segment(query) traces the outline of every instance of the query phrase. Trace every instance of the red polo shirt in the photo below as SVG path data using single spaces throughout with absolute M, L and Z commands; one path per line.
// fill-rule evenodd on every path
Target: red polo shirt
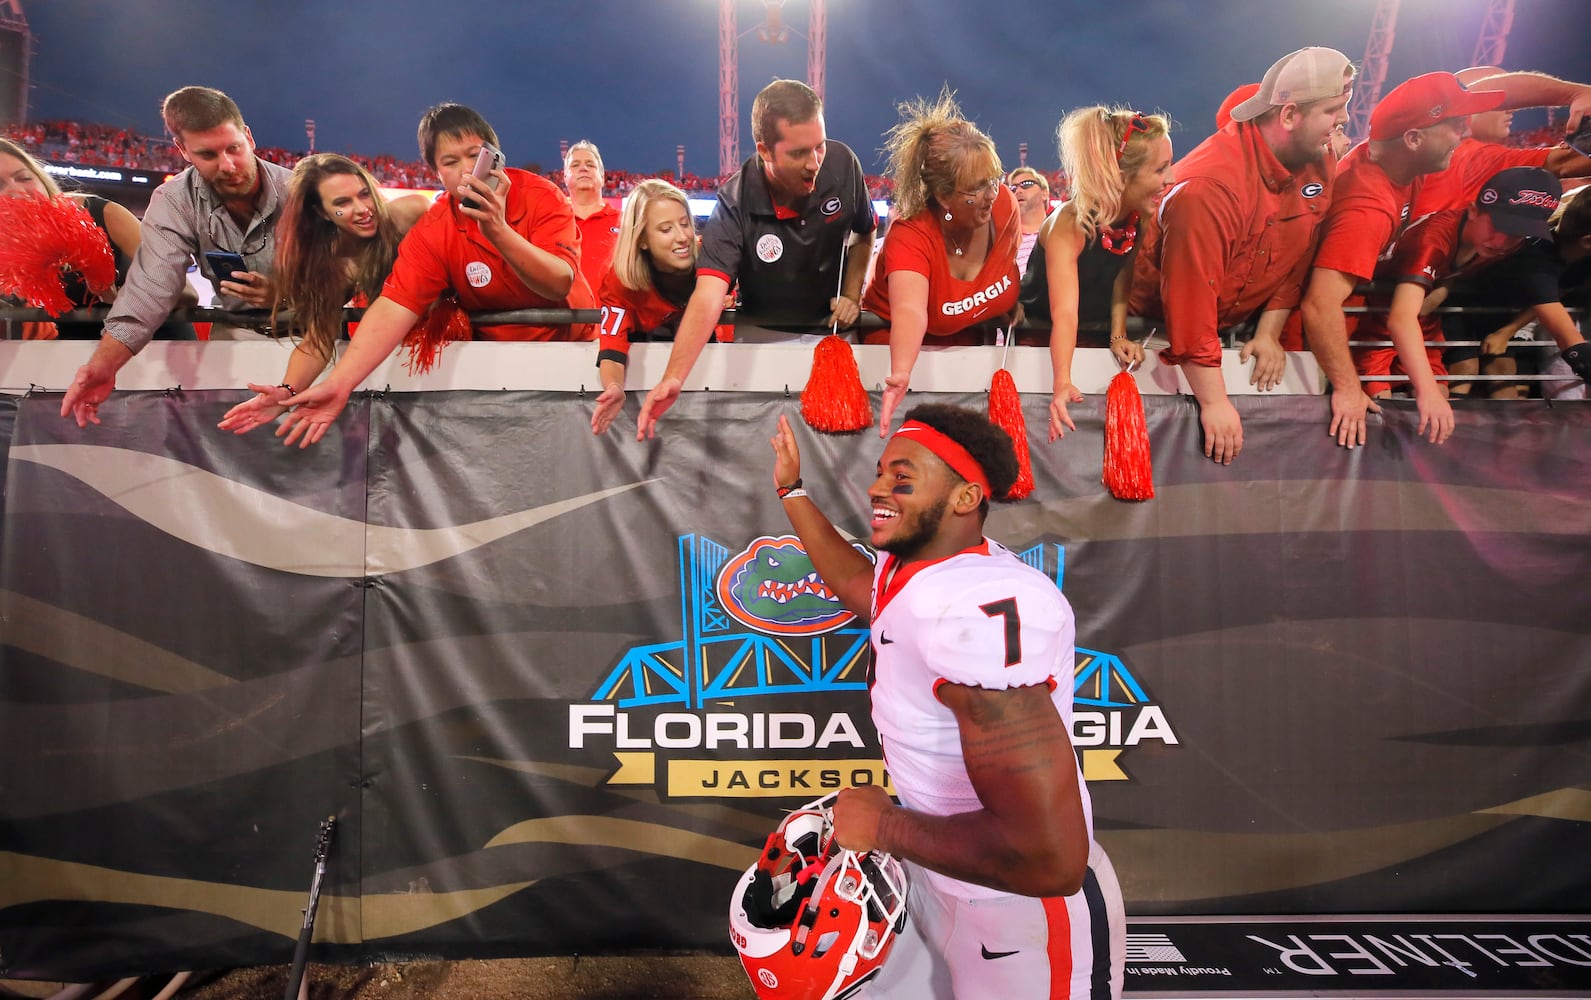
M 534 293 L 522 283 L 496 248 L 481 234 L 477 222 L 461 214 L 454 198 L 440 197 L 405 237 L 382 295 L 422 316 L 433 302 L 451 289 L 464 311 L 475 312 L 545 307 L 596 308 L 597 302 L 579 268 L 579 237 L 571 208 L 563 192 L 546 179 L 516 168 L 506 169 L 511 182 L 505 211 L 508 224 L 534 245 L 566 261 L 574 271 L 574 284 L 564 300 L 548 300 Z M 475 339 L 506 341 L 589 340 L 596 336 L 592 324 L 571 326 L 499 325 L 473 327 Z
M 612 261 L 621 220 L 621 211 L 605 200 L 602 209 L 587 218 L 576 217 L 576 223 L 580 233 L 580 269 L 590 289 L 598 289 Z
M 1177 183 L 1167 192 L 1158 212 L 1159 236 L 1148 240 L 1148 251 L 1135 272 L 1135 282 L 1158 283 L 1160 314 L 1165 318 L 1172 346 L 1161 355 L 1167 363 L 1219 367 L 1222 359 L 1219 331 L 1268 310 L 1296 308 L 1309 267 L 1317 231 L 1334 197 L 1335 160 L 1330 154 L 1293 172 L 1281 163 L 1253 123 L 1232 123 L 1199 145 L 1175 169 Z

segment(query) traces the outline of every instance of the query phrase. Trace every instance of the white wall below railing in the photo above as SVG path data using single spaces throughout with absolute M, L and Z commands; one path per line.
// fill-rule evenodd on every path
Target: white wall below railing
M 396 356 L 376 369 L 361 386 L 406 391 L 488 389 L 596 391 L 596 344 L 461 342 L 447 345 L 433 371 L 420 376 L 410 375 Z M 266 342 L 153 342 L 119 374 L 118 389 L 133 390 L 243 388 L 248 382 L 276 384 L 282 378 L 291 348 L 288 341 Z M 798 392 L 807 383 L 815 337 L 799 344 L 707 344 L 686 385 L 687 390 Z M 91 342 L 41 341 L 0 341 L 0 392 L 63 391 L 96 346 Z M 965 392 L 986 390 L 1006 351 L 996 347 L 962 347 L 923 350 L 914 369 L 912 388 L 919 391 Z M 1049 354 L 1046 348 L 1012 347 L 1006 362 L 1021 393 L 1048 393 L 1053 390 Z M 1102 394 L 1119 368 L 1108 349 L 1078 349 L 1073 362 L 1073 383 L 1085 394 Z M 1161 395 L 1190 392 L 1180 369 L 1159 364 L 1153 347 L 1165 344 L 1156 340 L 1134 376 L 1141 392 Z M 662 376 L 672 344 L 634 344 L 627 384 L 633 391 L 650 387 Z M 1291 353 L 1280 394 L 1316 394 L 1323 388 L 1319 368 L 1311 354 Z M 879 389 L 890 368 L 887 346 L 860 345 L 854 348 L 864 386 Z M 1230 394 L 1254 393 L 1236 350 L 1227 350 L 1223 369 Z

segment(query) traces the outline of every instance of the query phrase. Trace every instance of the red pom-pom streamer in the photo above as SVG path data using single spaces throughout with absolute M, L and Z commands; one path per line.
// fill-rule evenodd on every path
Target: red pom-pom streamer
M 812 369 L 807 383 L 801 394 L 801 411 L 805 422 L 818 431 L 826 433 L 854 433 L 870 427 L 873 421 L 871 401 L 862 383 L 852 347 L 847 340 L 831 333 L 823 338 L 815 348 Z
M 420 374 L 429 371 L 437 362 L 442 349 L 448 341 L 467 341 L 473 339 L 469 316 L 453 298 L 442 298 L 435 302 L 425 318 L 410 331 L 404 342 L 407 352 L 406 368 L 412 374 Z
M 1108 387 L 1105 426 L 1103 470 L 1102 480 L 1113 496 L 1120 500 L 1143 501 L 1154 497 L 1150 448 L 1144 405 L 1135 381 L 1129 372 L 1123 371 L 1114 376 Z
M 994 372 L 989 395 L 989 420 L 1007 432 L 1014 444 L 1019 468 L 1018 475 L 1005 499 L 1020 500 L 1032 494 L 1035 485 L 1032 473 L 1027 435 L 1019 394 L 1012 375 L 1008 369 L 1002 368 Z
M 114 256 L 106 234 L 93 221 L 89 213 L 70 198 L 0 197 L 0 291 L 59 317 L 76 305 L 65 294 L 63 275 L 72 271 L 80 274 L 87 289 L 96 296 L 102 295 L 114 285 L 116 278 Z

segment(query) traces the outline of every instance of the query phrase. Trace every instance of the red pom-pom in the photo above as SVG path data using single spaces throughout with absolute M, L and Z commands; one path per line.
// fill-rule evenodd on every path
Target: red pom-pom
M 870 427 L 873 421 L 871 402 L 862 383 L 852 347 L 848 341 L 832 333 L 822 338 L 815 349 L 811 373 L 801 396 L 801 410 L 804 420 L 816 430 L 826 433 L 854 433 Z
M 0 197 L 0 291 L 57 316 L 71 310 L 75 304 L 67 298 L 62 280 L 65 273 L 78 272 L 89 292 L 100 297 L 114 285 L 116 277 L 114 256 L 105 232 L 96 225 L 89 213 L 70 198 Z
M 1149 438 L 1143 402 L 1135 381 L 1130 373 L 1124 371 L 1114 376 L 1108 387 L 1105 426 L 1103 471 L 1102 481 L 1116 499 L 1138 501 L 1154 498 Z
M 412 374 L 420 374 L 428 371 L 436 364 L 442 349 L 448 341 L 469 341 L 472 337 L 472 329 L 468 315 L 453 298 L 442 298 L 435 302 L 426 316 L 404 339 L 407 350 L 406 368 Z
M 989 420 L 1007 432 L 1014 444 L 1019 468 L 1018 475 L 1005 499 L 1019 500 L 1031 495 L 1034 487 L 1026 429 L 1019 395 L 1012 375 L 1009 370 L 1002 368 L 994 373 L 989 394 Z

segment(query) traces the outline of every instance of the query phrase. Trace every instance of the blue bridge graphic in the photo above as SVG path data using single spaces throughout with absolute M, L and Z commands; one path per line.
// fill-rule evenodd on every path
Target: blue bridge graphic
M 632 647 L 623 655 L 593 696 L 600 701 L 616 701 L 621 708 L 667 706 L 700 709 L 707 703 L 750 696 L 865 690 L 869 650 L 869 630 L 855 625 L 819 635 L 801 637 L 777 636 L 752 630 L 731 616 L 720 604 L 715 585 L 719 571 L 736 552 L 704 536 L 686 534 L 678 539 L 681 639 Z M 1128 707 L 1152 700 L 1116 655 L 1078 647 L 1074 678 L 1074 704 L 1096 707 Z M 1016 553 L 1024 562 L 1046 574 L 1060 587 L 1064 576 L 1065 548 L 1059 544 L 1041 543 Z

